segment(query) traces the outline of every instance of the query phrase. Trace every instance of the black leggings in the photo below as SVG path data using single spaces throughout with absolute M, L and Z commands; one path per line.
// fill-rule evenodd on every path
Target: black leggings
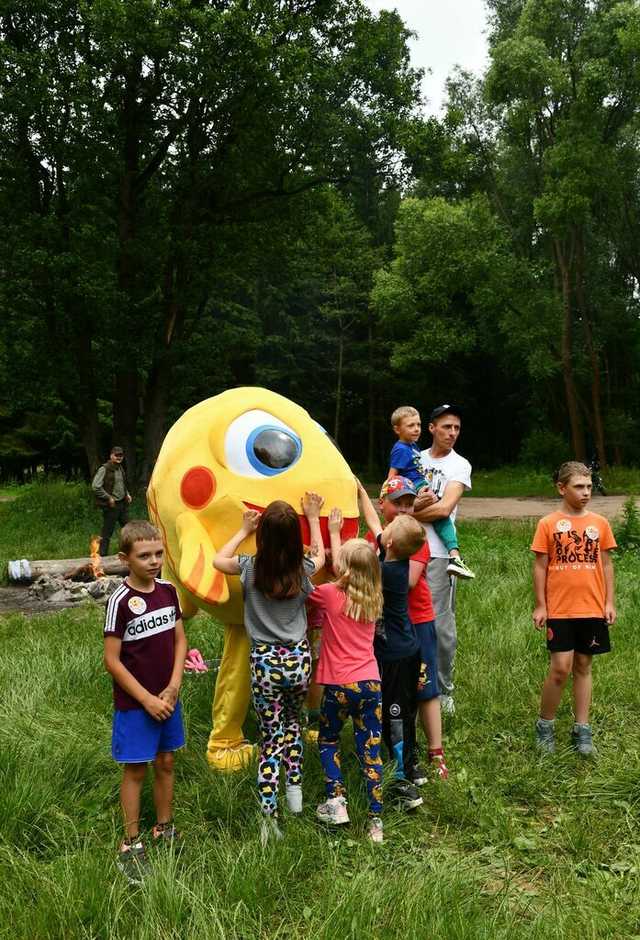
M 420 655 L 417 653 L 412 656 L 388 663 L 379 662 L 382 687 L 382 737 L 391 758 L 396 761 L 396 776 L 404 780 L 417 762 L 416 718 L 417 714 L 417 690 L 420 671 Z

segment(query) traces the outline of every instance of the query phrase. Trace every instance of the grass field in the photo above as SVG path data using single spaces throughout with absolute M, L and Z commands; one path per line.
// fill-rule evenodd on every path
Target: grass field
M 183 698 L 189 742 L 177 766 L 176 819 L 186 838 L 180 858 L 154 853 L 154 874 L 142 888 L 127 888 L 114 868 L 114 853 L 119 839 L 118 772 L 109 755 L 111 710 L 110 683 L 101 664 L 101 610 L 92 607 L 31 619 L 16 615 L 0 618 L 0 682 L 4 715 L 0 730 L 0 938 L 109 938 L 249 940 L 361 938 L 411 940 L 438 938 L 578 940 L 640 937 L 640 799 L 639 652 L 634 629 L 640 607 L 637 556 L 628 553 L 617 560 L 620 618 L 614 634 L 614 652 L 597 664 L 593 720 L 599 760 L 583 763 L 567 747 L 552 759 L 539 759 L 532 750 L 532 724 L 547 660 L 541 637 L 530 627 L 529 524 L 474 523 L 462 527 L 462 544 L 479 580 L 460 588 L 456 715 L 446 726 L 446 750 L 453 773 L 448 784 L 432 782 L 424 790 L 425 806 L 410 816 L 387 810 L 384 847 L 372 847 L 364 841 L 365 803 L 349 736 L 345 738 L 352 824 L 348 832 L 326 833 L 314 822 L 313 807 L 324 796 L 317 752 L 307 750 L 304 787 L 307 803 L 303 819 L 285 819 L 286 840 L 263 851 L 259 842 L 252 770 L 230 777 L 211 774 L 205 758 L 213 680 L 210 675 L 185 678 Z M 81 553 L 94 514 L 81 490 L 49 487 L 0 506 L 0 557 L 51 557 Z M 220 652 L 220 629 L 210 618 L 199 617 L 188 626 L 189 641 L 211 657 Z M 567 741 L 572 721 L 567 701 L 558 719 L 559 739 Z M 143 809 L 145 829 L 154 822 L 148 790 Z

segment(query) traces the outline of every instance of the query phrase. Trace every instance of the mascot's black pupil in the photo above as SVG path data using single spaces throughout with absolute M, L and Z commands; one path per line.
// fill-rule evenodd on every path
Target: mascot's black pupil
M 285 433 L 274 429 L 266 429 L 258 434 L 253 443 L 254 454 L 265 466 L 276 469 L 284 468 L 293 463 L 297 456 L 297 447 L 293 439 Z

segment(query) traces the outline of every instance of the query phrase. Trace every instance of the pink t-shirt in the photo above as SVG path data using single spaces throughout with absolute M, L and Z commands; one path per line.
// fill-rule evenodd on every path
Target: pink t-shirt
M 345 596 L 334 583 L 327 583 L 316 587 L 308 599 L 310 625 L 323 627 L 316 681 L 325 685 L 344 685 L 350 683 L 381 679 L 373 650 L 375 622 L 358 622 L 343 613 Z

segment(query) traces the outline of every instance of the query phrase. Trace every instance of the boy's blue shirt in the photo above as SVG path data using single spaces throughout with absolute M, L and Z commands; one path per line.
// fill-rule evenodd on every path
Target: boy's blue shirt
M 409 479 L 415 484 L 424 482 L 424 474 L 421 467 L 421 452 L 417 443 L 408 443 L 401 441 L 397 441 L 391 451 L 389 463 L 390 468 L 397 470 L 400 475 Z
M 412 656 L 419 651 L 419 642 L 408 612 L 409 572 L 409 560 L 399 561 L 386 561 L 384 549 L 378 536 L 377 540 L 381 570 L 383 597 L 383 612 L 382 617 L 383 633 L 376 633 L 374 648 L 377 659 L 381 662 L 392 662 Z

